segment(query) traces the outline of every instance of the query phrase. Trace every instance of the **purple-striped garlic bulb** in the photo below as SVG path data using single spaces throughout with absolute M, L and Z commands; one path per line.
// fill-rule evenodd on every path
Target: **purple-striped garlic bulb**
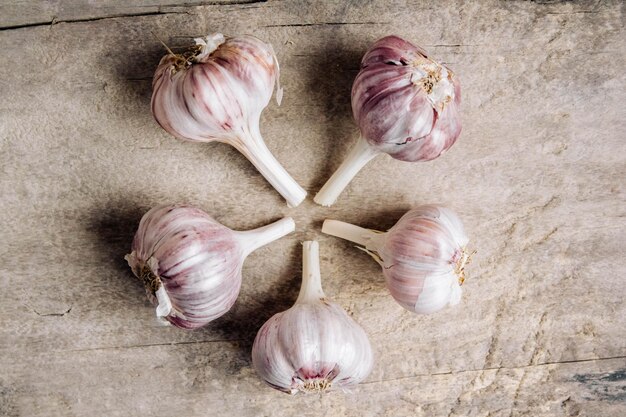
M 461 221 L 453 211 L 443 207 L 432 205 L 424 205 L 408 211 L 388 232 L 375 231 L 335 220 L 325 220 L 322 230 L 323 233 L 342 238 L 358 244 L 360 248 L 369 254 L 381 265 L 388 289 L 395 300 L 403 307 L 412 312 L 423 314 L 433 313 L 449 305 L 459 304 L 461 296 L 461 286 L 465 279 L 465 268 L 471 256 L 467 249 L 468 239 L 464 231 Z
M 252 359 L 253 365 L 260 377 L 273 388 L 292 394 L 300 392 L 320 392 L 336 388 L 348 388 L 357 384 L 368 376 L 373 366 L 373 357 L 370 343 L 363 329 L 337 304 L 327 299 L 322 289 L 319 261 L 319 247 L 316 241 L 303 242 L 303 280 L 298 298 L 290 309 L 276 314 L 263 325 L 257 334 L 252 349 Z
M 277 86 L 277 102 L 281 100 L 282 90 L 279 86 L 279 66 L 272 46 L 252 36 L 244 36 L 229 38 L 218 33 L 194 40 L 197 45 L 185 54 L 175 54 L 170 51 L 161 60 L 153 78 L 152 112 L 157 122 L 169 133 L 182 140 L 205 142 L 219 141 L 232 145 L 248 158 L 259 171 L 286 200 L 294 208 L 304 200 L 306 193 L 277 161 L 264 143 L 259 126 L 261 113 L 268 104 L 275 86 Z
M 285 218 L 266 226 L 248 231 L 234 231 L 222 225 L 198 208 L 182 205 L 163 205 L 151 209 L 142 218 L 132 243 L 132 252 L 125 257 L 134 274 L 143 281 L 148 298 L 156 307 L 157 316 L 180 328 L 193 329 L 203 326 L 226 313 L 234 303 L 239 293 L 242 279 L 242 265 L 247 255 L 258 248 L 294 231 L 295 225 L 291 218 Z
M 459 79 L 447 67 L 430 59 L 424 50 L 396 36 L 388 36 L 377 41 L 366 53 L 361 62 L 361 69 L 353 83 L 351 103 L 354 117 L 360 130 L 360 137 L 344 161 L 313 199 L 317 203 L 326 206 L 332 205 L 343 190 L 360 170 L 373 158 L 381 153 L 386 153 L 399 160 L 412 162 L 433 160 L 442 154 L 454 144 L 461 132 L 460 107 L 461 96 Z

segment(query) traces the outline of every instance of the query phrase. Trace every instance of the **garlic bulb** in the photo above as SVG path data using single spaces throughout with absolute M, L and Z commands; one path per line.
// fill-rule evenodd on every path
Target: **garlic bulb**
M 142 218 L 132 244 L 132 252 L 125 257 L 134 274 L 144 282 L 148 298 L 156 305 L 156 314 L 179 328 L 193 329 L 203 326 L 226 313 L 234 303 L 240 291 L 242 264 L 247 255 L 256 249 L 294 231 L 295 225 L 291 218 L 284 218 L 274 223 L 254 230 L 242 232 L 234 231 L 222 225 L 198 208 L 181 205 L 162 205 L 149 210 Z
M 386 153 L 399 160 L 412 162 L 433 160 L 438 157 L 454 144 L 461 132 L 460 109 L 460 85 L 457 77 L 446 67 L 430 59 L 424 50 L 396 36 L 388 36 L 377 41 L 366 53 L 361 62 L 361 68 L 352 87 L 352 105 L 353 115 L 360 129 L 360 137 L 344 161 L 314 198 L 317 203 L 326 206 L 332 205 L 343 190 L 364 165 L 380 153 Z
M 262 174 L 293 208 L 302 202 L 306 194 L 274 157 L 264 143 L 259 126 L 261 112 L 269 103 L 275 84 L 278 85 L 279 68 L 273 48 L 268 44 L 252 36 L 227 38 L 220 34 L 213 34 L 206 37 L 195 39 L 197 46 L 183 55 L 170 52 L 162 58 L 153 79 L 152 112 L 156 120 L 166 131 L 180 139 L 204 142 L 218 141 L 232 145 L 248 158 Z M 276 100 L 281 101 L 282 89 L 278 87 Z
M 460 301 L 461 295 L 460 285 L 465 281 L 465 267 L 471 258 L 467 250 L 468 240 L 460 220 L 455 213 L 446 208 L 433 205 L 426 205 L 410 210 L 387 233 L 371 230 L 335 220 L 325 220 L 321 232 L 345 239 L 358 244 L 382 266 L 387 286 L 396 301 L 410 311 L 424 314 L 436 312 L 449 304 L 454 305 Z
M 289 309 L 273 316 L 261 327 L 255 339 L 252 350 L 252 359 L 254 367 L 263 380 L 276 389 L 293 394 L 300 392 L 316 392 L 355 385 L 367 377 L 373 367 L 373 358 L 370 343 L 363 329 L 338 305 L 327 299 L 322 291 L 319 262 L 319 249 L 317 241 L 303 242 L 303 280 L 299 295 L 294 305 Z

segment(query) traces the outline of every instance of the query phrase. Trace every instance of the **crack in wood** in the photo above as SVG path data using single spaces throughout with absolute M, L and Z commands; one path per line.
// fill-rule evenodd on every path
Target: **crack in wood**
M 598 11 L 590 10 L 581 10 L 579 11 L 557 12 L 547 12 L 544 14 L 549 15 L 567 15 L 586 14 L 594 14 L 599 13 Z
M 0 27 L 0 31 L 12 30 L 45 26 L 52 26 L 59 23 L 70 23 L 91 22 L 109 19 L 118 18 L 138 17 L 162 15 L 175 14 L 189 14 L 189 11 L 161 10 L 169 8 L 177 8 L 181 9 L 186 7 L 190 8 L 194 7 L 211 6 L 224 6 L 251 5 L 268 2 L 266 0 L 234 0 L 229 2 L 211 1 L 200 3 L 167 4 L 144 7 L 156 7 L 157 10 L 150 12 L 124 13 L 115 14 L 96 17 L 91 17 L 71 19 L 59 19 L 54 17 L 50 20 L 14 25 L 4 26 Z
M 146 348 L 164 346 L 190 345 L 197 344 L 222 343 L 244 342 L 243 339 L 217 339 L 213 340 L 190 341 L 168 342 L 147 344 L 143 344 L 120 346 L 99 347 L 79 349 L 66 350 L 62 351 L 50 352 L 52 353 L 67 352 L 86 352 L 108 350 L 133 349 L 140 348 Z
M 151 12 L 129 14 L 124 14 L 90 18 L 68 19 L 64 20 L 53 18 L 52 20 L 48 21 L 32 23 L 10 26 L 0 27 L 0 32 L 4 31 L 31 28 L 43 26 L 53 26 L 59 23 L 73 23 L 92 22 L 116 18 L 138 17 L 173 14 L 187 14 L 187 12 L 183 12 L 169 11 L 165 12 L 159 11 Z
M 456 44 L 424 44 L 423 46 L 426 48 L 446 47 L 452 47 L 477 46 L 481 46 L 483 45 L 475 44 L 466 44 L 458 43 Z
M 392 382 L 416 378 L 437 376 L 452 375 L 474 372 L 498 371 L 503 370 L 522 370 L 530 368 L 542 367 L 554 365 L 562 365 L 582 363 L 605 361 L 611 360 L 626 359 L 626 355 L 619 356 L 600 358 L 593 358 L 574 360 L 557 361 L 510 367 L 505 366 L 489 368 L 442 372 L 437 373 L 421 374 L 412 375 L 374 381 L 363 382 L 362 384 L 371 384 Z
M 44 317 L 62 317 L 71 312 L 72 308 L 71 305 L 67 310 L 62 312 L 42 313 L 38 312 L 37 310 L 33 308 L 32 311 L 39 316 Z
M 286 27 L 300 27 L 323 26 L 332 26 L 355 25 L 383 25 L 391 23 L 389 22 L 321 22 L 317 23 L 301 23 L 279 24 L 270 25 L 262 26 L 267 28 Z
M 517 384 L 513 397 L 513 408 L 515 408 L 519 407 L 519 401 L 518 403 L 520 392 L 525 380 L 527 375 L 527 373 L 526 369 L 524 369 L 520 378 Z M 512 417 L 512 412 L 510 416 L 511 417 Z
M 494 321 L 494 331 L 491 337 L 488 350 L 485 356 L 485 360 L 484 365 L 492 365 L 494 357 L 496 353 L 496 349 L 499 343 L 499 337 L 501 329 L 500 323 L 502 319 L 503 315 L 506 310 L 506 304 L 505 300 L 501 300 L 498 304 Z
M 544 333 L 543 328 L 545 324 L 547 317 L 547 312 L 544 312 L 541 317 L 537 325 L 537 329 L 535 333 L 533 338 L 535 342 L 535 345 L 531 357 L 529 365 L 532 365 L 537 363 L 539 357 L 542 352 L 540 340 L 543 338 Z

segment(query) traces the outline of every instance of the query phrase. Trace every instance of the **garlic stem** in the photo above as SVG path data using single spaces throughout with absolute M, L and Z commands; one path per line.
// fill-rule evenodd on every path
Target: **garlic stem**
M 243 140 L 236 140 L 229 142 L 248 158 L 248 159 L 266 179 L 285 199 L 289 207 L 296 207 L 305 199 L 307 192 L 297 183 L 277 160 L 267 147 L 264 142 L 258 128 L 254 128 Z
M 329 206 L 333 204 L 344 189 L 361 169 L 372 159 L 380 153 L 370 146 L 365 139 L 361 136 L 353 147 L 348 155 L 342 163 L 320 190 L 314 198 L 315 202 L 323 206 Z
M 247 231 L 236 231 L 234 232 L 240 243 L 243 249 L 244 255 L 245 257 L 255 250 L 284 236 L 294 231 L 295 229 L 295 223 L 291 217 L 286 217 L 268 225 L 255 229 Z
M 322 233 L 330 235 L 344 239 L 365 247 L 370 243 L 372 238 L 381 233 L 375 231 L 340 221 L 328 219 L 324 221 L 322 228 Z
M 326 298 L 321 286 L 321 277 L 319 259 L 319 244 L 315 241 L 305 241 L 303 244 L 303 256 L 302 279 L 301 288 L 296 303 L 318 302 L 320 300 Z

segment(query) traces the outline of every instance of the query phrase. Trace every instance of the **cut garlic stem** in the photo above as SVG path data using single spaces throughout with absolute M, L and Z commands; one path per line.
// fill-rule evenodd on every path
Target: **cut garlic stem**
M 322 233 L 341 238 L 365 247 L 371 242 L 372 238 L 380 233 L 341 221 L 328 219 L 324 221 L 322 228 Z
M 319 302 L 319 300 L 324 299 L 325 295 L 321 286 L 321 277 L 319 259 L 319 244 L 315 241 L 305 241 L 303 244 L 303 253 L 302 282 L 300 291 L 296 303 Z
M 314 199 L 315 202 L 323 206 L 331 206 L 345 188 L 362 168 L 371 160 L 380 153 L 380 152 L 371 147 L 363 137 L 359 137 L 356 144 L 353 147 L 348 155 L 339 167 L 324 185 L 317 194 Z
M 294 231 L 295 229 L 295 223 L 291 217 L 286 217 L 268 225 L 255 229 L 247 231 L 235 231 L 234 233 L 239 241 L 244 253 L 244 256 L 246 256 L 255 250 L 284 236 Z
M 242 140 L 234 140 L 230 143 L 242 153 L 257 169 L 266 179 L 285 199 L 289 207 L 297 207 L 305 198 L 307 193 L 290 175 L 276 159 L 265 144 L 259 131 L 254 129 Z

